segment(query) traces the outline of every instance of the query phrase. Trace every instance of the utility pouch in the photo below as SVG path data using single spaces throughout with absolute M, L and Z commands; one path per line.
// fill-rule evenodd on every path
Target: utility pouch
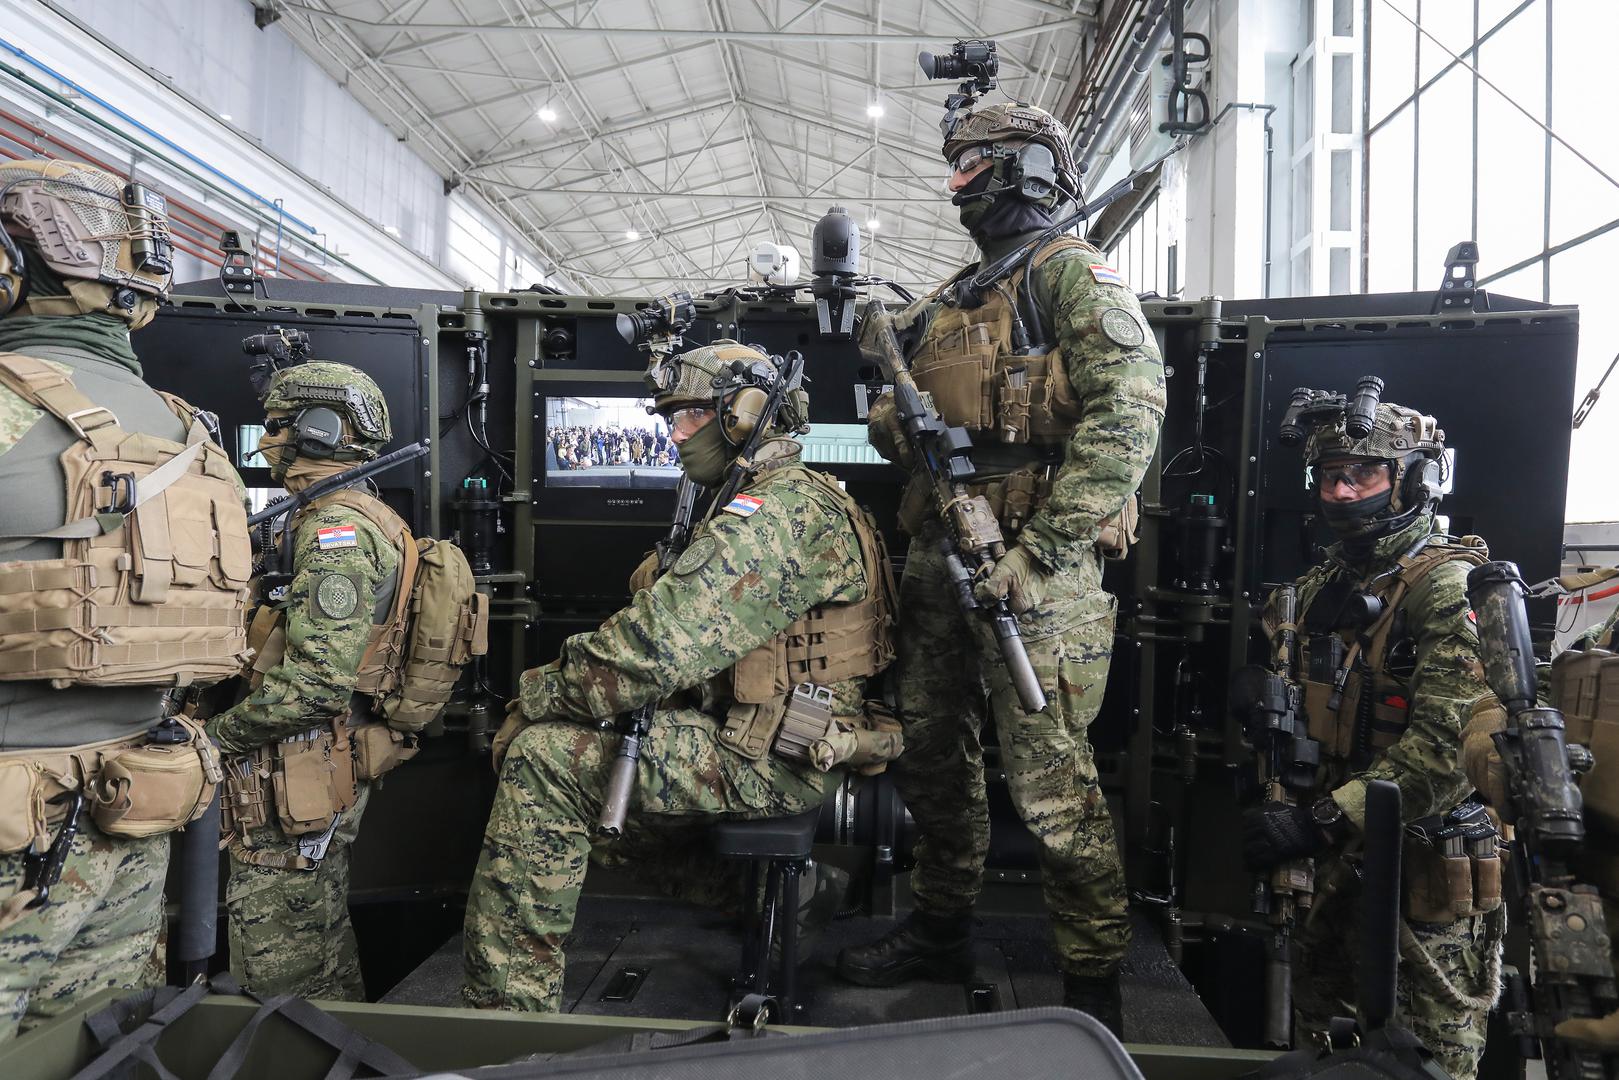
M 736 702 L 729 707 L 725 722 L 720 733 L 722 744 L 749 760 L 760 761 L 769 753 L 777 731 L 784 717 L 789 695 L 783 694 L 761 703 Z
M 369 723 L 353 729 L 349 733 L 353 746 L 355 776 L 359 781 L 377 781 L 398 766 L 416 756 L 420 748 L 418 740 L 414 735 L 394 729 L 383 723 Z
M 37 854 L 44 852 L 51 842 L 51 834 L 47 817 L 48 782 L 44 771 L 37 762 L 24 758 L 0 761 L 0 855 L 12 855 L 27 851 Z
M 1587 818 L 1610 834 L 1619 834 L 1619 654 L 1601 649 L 1563 651 L 1552 663 L 1552 704 L 1561 709 L 1567 726 L 1566 741 L 1587 746 L 1595 759 L 1594 767 L 1579 781 Z
M 836 728 L 833 715 L 834 694 L 830 688 L 808 683 L 797 684 L 788 698 L 773 748 L 778 755 L 788 760 L 801 763 L 810 762 L 810 746 L 830 735 Z
M 1501 904 L 1501 867 L 1496 851 L 1497 832 L 1484 806 L 1474 802 L 1466 802 L 1443 814 L 1426 817 L 1406 825 L 1402 877 L 1405 884 L 1405 916 L 1415 922 L 1444 923 L 1489 912 Z
M 272 777 L 277 819 L 285 835 L 296 836 L 321 832 L 328 828 L 336 814 L 353 806 L 357 800 L 352 744 L 348 737 L 346 718 L 340 717 L 327 729 L 316 729 L 280 742 L 274 747 L 275 767 Z
M 109 835 L 137 838 L 172 832 L 197 819 L 206 810 L 223 775 L 218 752 L 199 723 L 178 714 L 151 731 L 147 742 L 114 754 L 104 761 L 90 791 L 92 817 L 98 828 Z
M 1103 558 L 1113 561 L 1123 561 L 1138 539 L 1138 532 L 1140 517 L 1140 497 L 1138 492 L 1131 495 L 1119 512 L 1101 521 L 1095 547 Z

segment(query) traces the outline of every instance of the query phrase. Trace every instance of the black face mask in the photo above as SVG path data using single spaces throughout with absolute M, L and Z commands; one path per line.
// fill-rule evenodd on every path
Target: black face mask
M 989 195 L 985 194 L 992 180 L 994 171 L 992 167 L 973 177 L 970 181 L 952 196 L 951 202 L 958 207 L 960 220 L 964 228 L 971 232 L 976 228 L 994 203 L 1002 200 L 999 193 Z
M 1394 492 L 1391 488 L 1375 495 L 1351 502 L 1330 502 L 1319 500 L 1322 514 L 1328 525 L 1336 534 L 1345 539 L 1371 539 L 1384 534 L 1397 523 L 1392 520 L 1376 520 L 1389 508 Z
M 1024 200 L 1015 190 L 992 190 L 1002 187 L 1003 182 L 995 175 L 1005 165 L 998 164 L 975 177 L 952 200 L 960 209 L 960 220 L 981 249 L 999 239 L 1022 235 L 1049 227 L 1053 222 L 1051 208 Z

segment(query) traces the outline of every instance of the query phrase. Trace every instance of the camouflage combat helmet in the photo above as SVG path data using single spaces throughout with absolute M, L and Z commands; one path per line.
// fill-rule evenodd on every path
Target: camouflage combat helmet
M 942 148 L 944 160 L 952 165 L 963 152 L 973 147 L 1017 140 L 1044 146 L 1051 152 L 1060 182 L 1070 196 L 1077 194 L 1079 172 L 1065 127 L 1051 113 L 1032 105 L 1009 102 L 996 102 L 975 108 L 951 124 Z M 1054 192 L 1050 199 L 1053 204 L 1062 197 Z
M 284 368 L 273 376 L 263 402 L 265 410 L 295 413 L 307 408 L 323 406 L 333 410 L 344 418 L 346 430 L 345 449 L 359 452 L 349 455 L 365 460 L 375 457 L 392 436 L 385 396 L 371 377 L 351 366 L 339 363 L 316 361 Z
M 1388 402 L 1377 403 L 1372 429 L 1365 438 L 1356 438 L 1347 431 L 1344 414 L 1322 420 L 1310 432 L 1304 446 L 1305 461 L 1312 466 L 1337 458 L 1364 458 L 1382 460 L 1389 463 L 1391 486 L 1386 498 L 1378 495 L 1361 501 L 1367 505 L 1357 510 L 1327 514 L 1328 520 L 1341 535 L 1352 537 L 1376 537 L 1394 532 L 1439 501 L 1442 484 L 1442 459 L 1446 436 L 1434 417 Z
M 108 171 L 76 162 L 36 159 L 0 163 L 0 251 L 0 313 L 17 306 L 31 314 L 62 315 L 101 313 L 115 315 L 137 328 L 152 319 L 158 301 L 166 297 L 172 280 L 173 249 L 164 196 L 138 183 L 128 183 Z M 26 277 L 21 262 L 36 257 L 67 285 L 67 297 L 26 297 L 21 295 Z
M 655 357 L 644 378 L 654 398 L 654 410 L 666 416 L 680 408 L 698 406 L 713 408 L 719 415 L 728 440 L 740 444 L 736 431 L 758 420 L 763 396 L 756 388 L 762 381 L 783 376 L 774 359 L 758 348 L 729 339 L 719 339 L 714 342 L 667 358 Z M 808 395 L 801 387 L 792 388 L 773 419 L 773 429 L 782 434 L 808 428 Z

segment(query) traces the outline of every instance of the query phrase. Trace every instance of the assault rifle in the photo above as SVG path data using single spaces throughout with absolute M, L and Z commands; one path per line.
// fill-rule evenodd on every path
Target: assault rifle
M 1519 1035 L 1538 1041 L 1550 1080 L 1590 1080 L 1619 1073 L 1619 1056 L 1556 1037 L 1553 1028 L 1566 1019 L 1603 1017 L 1619 1006 L 1619 993 L 1609 955 L 1610 943 L 1598 890 L 1577 882 L 1571 864 L 1584 842 L 1583 802 L 1574 775 L 1591 767 L 1587 749 L 1566 743 L 1563 713 L 1538 703 L 1537 675 L 1524 600 L 1527 590 L 1513 562 L 1491 562 L 1475 568 L 1468 574 L 1468 599 L 1477 618 L 1486 683 L 1507 711 L 1507 729 L 1493 736 L 1503 762 L 1521 857 L 1511 859 L 1516 889 L 1525 902 L 1534 967 L 1531 991 L 1532 1011 L 1512 1010 L 1507 1019 Z
M 650 702 L 625 715 L 618 724 L 621 736 L 618 751 L 610 772 L 596 831 L 607 838 L 622 835 L 642 740 L 648 735 L 657 704 Z M 669 533 L 655 545 L 658 577 L 666 574 L 690 542 L 696 503 L 703 488 L 683 474 L 677 488 L 675 509 Z
M 380 473 L 427 454 L 430 449 L 429 440 L 422 440 L 316 482 L 296 494 L 278 499 L 248 518 L 249 529 L 263 525 L 266 531 L 260 545 L 263 558 L 261 596 L 268 597 L 272 591 L 290 584 L 292 577 L 292 546 L 290 542 L 282 544 L 279 571 L 269 571 L 268 566 L 269 530 L 274 519 L 296 512 L 324 495 L 356 485 Z
M 975 472 L 969 455 L 973 443 L 965 428 L 949 426 L 918 387 L 910 371 L 888 315 L 881 302 L 874 299 L 867 303 L 864 319 L 874 325 L 872 337 L 885 378 L 892 385 L 896 411 L 914 459 L 926 473 L 933 505 L 947 532 L 939 546 L 960 607 L 967 614 L 985 610 L 974 594 L 974 584 L 993 570 L 994 562 L 1006 553 L 999 524 L 985 497 L 968 495 L 965 480 Z M 1047 701 L 1027 654 L 1016 619 L 1004 599 L 986 609 L 1011 680 L 1026 714 L 1043 711 Z
M 1301 686 L 1297 679 L 1297 588 L 1290 583 L 1275 590 L 1271 601 L 1278 622 L 1270 668 L 1255 666 L 1242 669 L 1231 682 L 1232 704 L 1254 749 L 1260 799 L 1294 805 L 1314 786 L 1320 761 L 1320 743 L 1309 736 Z M 1309 909 L 1314 895 L 1314 868 L 1312 859 L 1304 858 L 1283 862 L 1262 873 L 1254 883 L 1252 907 L 1271 927 L 1271 940 L 1268 944 L 1265 1031 L 1266 1042 L 1274 1047 L 1288 1046 L 1292 1022 L 1290 936 L 1301 912 Z

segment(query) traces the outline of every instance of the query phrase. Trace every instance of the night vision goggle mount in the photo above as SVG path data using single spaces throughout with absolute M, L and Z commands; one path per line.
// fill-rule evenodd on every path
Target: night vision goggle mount
M 261 401 L 265 398 L 274 375 L 278 372 L 311 361 L 310 340 L 307 332 L 273 325 L 268 332 L 248 336 L 241 341 L 242 352 L 255 358 L 249 365 L 249 379 L 256 397 Z
M 947 95 L 945 102 L 946 113 L 939 127 L 946 141 L 950 139 L 957 126 L 971 110 L 977 99 L 997 87 L 998 58 L 996 41 L 988 39 L 966 39 L 955 42 L 949 55 L 938 55 L 928 52 L 919 53 L 918 62 L 926 78 L 932 80 L 963 79 L 955 93 Z
M 648 304 L 631 313 L 620 313 L 614 321 L 621 337 L 628 343 L 660 357 L 671 357 L 683 344 L 683 336 L 696 319 L 695 302 L 688 291 L 675 291 L 655 298 Z M 674 372 L 661 365 L 654 375 L 654 379 L 666 374 L 668 385 L 658 387 L 662 391 L 673 385 Z
M 1375 423 L 1375 415 L 1384 387 L 1383 381 L 1375 376 L 1363 376 L 1352 395 L 1302 387 L 1294 389 L 1278 432 L 1278 439 L 1282 445 L 1291 447 L 1301 444 L 1312 429 L 1324 423 L 1334 423 L 1341 417 L 1347 434 L 1354 439 L 1363 439 L 1370 435 Z

